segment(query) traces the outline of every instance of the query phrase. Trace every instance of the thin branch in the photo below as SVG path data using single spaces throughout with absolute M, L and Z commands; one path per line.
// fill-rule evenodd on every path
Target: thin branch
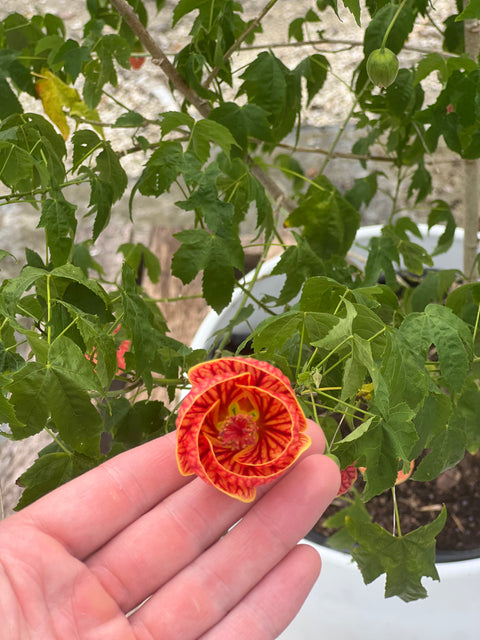
M 166 55 L 154 40 L 140 21 L 130 5 L 124 0 L 110 0 L 111 3 L 138 38 L 145 50 L 151 54 L 153 63 L 160 67 L 174 87 L 193 105 L 204 118 L 209 116 L 211 109 L 209 103 L 198 95 L 186 82 L 174 66 L 168 59 Z
M 237 51 L 245 40 L 259 25 L 265 16 L 278 1 L 279 0 L 269 0 L 261 12 L 249 25 L 225 53 L 223 57 L 223 64 L 228 61 L 235 51 Z M 216 78 L 221 69 L 219 66 L 215 66 L 210 73 L 202 85 L 204 88 L 208 88 L 213 80 Z
M 241 47 L 240 51 L 247 51 L 259 49 L 294 48 L 309 46 L 317 47 L 324 44 L 333 45 L 342 45 L 349 48 L 363 47 L 365 42 L 358 40 L 353 40 L 338 38 L 323 38 L 321 39 L 287 42 L 259 43 Z M 430 49 L 423 48 L 410 45 L 405 45 L 402 50 L 425 54 L 434 53 L 440 55 L 445 58 L 456 57 L 456 55 L 442 50 Z
M 185 81 L 144 27 L 126 0 L 109 0 L 138 38 L 143 46 L 152 56 L 152 62 L 160 67 L 175 88 L 195 107 L 202 117 L 207 118 L 211 112 L 211 108 L 208 102 L 200 97 Z M 254 164 L 252 159 L 248 155 L 246 161 L 251 165 L 251 172 L 279 206 L 281 206 L 291 213 L 297 206 L 282 190 L 259 166 Z

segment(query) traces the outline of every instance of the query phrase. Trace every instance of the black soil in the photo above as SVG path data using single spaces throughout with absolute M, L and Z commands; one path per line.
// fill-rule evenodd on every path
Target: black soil
M 438 515 L 443 505 L 447 507 L 447 523 L 437 539 L 437 551 L 465 550 L 480 549 L 480 453 L 474 455 L 467 454 L 461 463 L 455 467 L 444 472 L 433 481 L 425 482 L 416 482 L 411 479 L 396 487 L 396 494 L 399 510 L 402 533 L 405 534 L 418 527 L 432 522 Z M 389 491 L 367 502 L 366 507 L 374 522 L 391 532 L 393 519 L 393 494 Z M 333 530 L 325 528 L 322 524 L 328 516 L 345 506 L 345 502 L 340 499 L 336 499 L 313 530 L 327 537 Z M 361 481 L 357 481 L 356 488 L 361 491 Z

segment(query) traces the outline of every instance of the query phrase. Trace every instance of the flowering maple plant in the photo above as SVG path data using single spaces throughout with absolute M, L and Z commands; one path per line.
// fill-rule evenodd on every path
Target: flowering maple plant
M 251 501 L 256 487 L 283 472 L 307 446 L 305 416 L 324 428 L 328 453 L 336 457 L 345 477 L 340 510 L 329 518 L 329 545 L 350 549 L 367 583 L 385 573 L 388 595 L 410 600 L 426 597 L 423 576 L 435 577 L 436 538 L 453 521 L 443 508 L 421 510 L 426 521 L 407 530 L 395 492 L 430 481 L 473 456 L 480 449 L 480 290 L 477 252 L 478 212 L 465 217 L 465 267 L 433 269 L 435 259 L 450 249 L 455 236 L 459 188 L 439 193 L 433 165 L 440 146 L 469 171 L 480 156 L 480 67 L 464 35 L 464 19 L 480 18 L 479 2 L 471 2 L 464 10 L 443 6 L 441 18 L 426 0 L 368 2 L 325 0 L 289 4 L 290 22 L 278 0 L 239 3 L 234 0 L 154 0 L 90 0 L 76 4 L 73 18 L 38 13 L 31 3 L 0 19 L 0 212 L 10 215 L 0 229 L 0 416 L 5 437 L 20 441 L 45 431 L 51 440 L 17 482 L 24 488 L 17 509 L 117 453 L 178 428 L 178 460 L 183 473 L 195 473 L 230 495 Z M 157 300 L 147 295 L 146 282 L 157 283 L 160 276 L 187 285 L 198 277 L 204 304 L 220 314 L 240 289 L 240 302 L 208 349 L 196 349 L 172 337 Z M 174 234 L 177 249 L 162 275 L 158 257 L 135 237 L 142 198 L 154 198 L 158 212 L 173 207 L 184 228 Z M 302 128 L 336 95 L 347 95 L 348 106 L 329 144 L 300 146 Z M 284 277 L 280 290 L 255 293 L 265 260 L 275 250 L 280 255 L 271 275 Z M 132 241 L 119 244 L 110 222 L 120 216 L 120 202 L 129 209 Z M 358 228 L 374 208 L 382 225 L 366 247 L 358 247 Z M 385 494 L 394 497 L 388 523 L 373 522 L 368 507 Z M 108 274 L 97 247 L 102 240 L 122 257 L 121 269 Z M 10 231 L 29 230 L 22 212 L 30 214 L 32 239 L 20 248 L 11 242 Z M 417 221 L 443 228 L 428 250 Z M 266 24 L 272 16 L 285 35 L 283 42 L 271 42 Z M 351 149 L 338 152 L 337 145 L 348 129 L 354 139 Z M 326 24 L 342 18 L 342 40 Z M 422 38 L 431 29 L 438 49 L 424 46 Z M 247 258 L 254 253 L 258 263 L 247 279 Z M 170 87 L 168 110 L 155 100 Z M 231 337 L 242 325 L 247 329 L 236 344 Z M 173 51 L 160 46 L 168 35 Z M 468 187 L 477 187 L 476 169 Z M 363 248 L 363 263 L 353 255 Z M 177 297 L 160 300 L 175 306 Z
M 246 502 L 252 501 L 255 497 L 255 487 L 270 481 L 282 474 L 310 445 L 310 438 L 304 433 L 307 423 L 288 379 L 281 371 L 267 363 L 250 358 L 222 358 L 197 365 L 190 370 L 188 375 L 193 387 L 180 406 L 177 422 L 177 456 L 180 470 L 185 476 L 194 473 L 227 494 Z

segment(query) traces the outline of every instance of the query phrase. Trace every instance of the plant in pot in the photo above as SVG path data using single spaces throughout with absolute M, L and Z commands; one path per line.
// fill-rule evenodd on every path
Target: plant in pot
M 450 247 L 459 236 L 449 203 L 432 191 L 433 162 L 440 152 L 453 167 L 465 160 L 468 172 L 476 171 L 479 71 L 464 20 L 478 17 L 478 5 L 442 7 L 442 23 L 424 1 L 374 4 L 308 2 L 286 20 L 279 0 L 269 0 L 262 9 L 224 0 L 143 3 L 139 0 L 87 1 L 80 31 L 71 32 L 58 14 L 7 14 L 0 24 L 0 178 L 4 186 L 0 199 L 4 206 L 30 205 L 46 244 L 42 251 L 27 247 L 22 271 L 4 279 L 0 290 L 1 378 L 0 412 L 10 438 L 20 440 L 45 430 L 53 439 L 19 481 L 25 488 L 18 508 L 118 452 L 174 429 L 179 392 L 188 387 L 188 368 L 208 358 L 240 353 L 273 363 L 288 377 L 306 414 L 324 427 L 328 449 L 346 475 L 359 477 L 326 522 L 319 524 L 330 545 L 350 550 L 367 584 L 386 573 L 386 594 L 407 601 L 425 598 L 424 577 L 439 578 L 435 562 L 436 541 L 446 529 L 449 547 L 456 528 L 464 532 L 462 544 L 471 550 L 480 547 L 475 509 L 452 489 L 478 491 L 480 433 L 478 371 L 479 286 L 476 282 L 477 211 L 474 198 L 464 217 L 465 262 L 448 263 Z M 215 328 L 214 351 L 193 348 L 170 336 L 165 319 L 144 285 L 159 278 L 158 259 L 143 243 L 122 242 L 118 248 L 124 259 L 118 275 L 107 276 L 91 250 L 102 237 L 117 247 L 109 233 L 120 199 L 128 197 L 134 237 L 136 213 L 141 196 L 167 202 L 175 192 L 177 210 L 190 216 L 175 237 L 179 244 L 171 264 L 171 275 L 188 284 L 201 272 L 203 300 L 218 314 L 230 304 L 236 286 L 235 305 Z M 301 146 L 302 123 L 323 101 L 344 91 L 351 103 L 327 147 Z M 133 86 L 143 57 L 145 78 L 166 78 L 179 106 L 159 113 L 155 106 L 131 104 L 132 90 L 122 94 L 122 84 Z M 379 225 L 368 240 L 359 231 L 361 219 L 379 201 Z M 322 24 L 337 25 L 337 11 L 356 37 L 336 38 Z M 421 48 L 421 34 L 429 25 L 437 31 L 438 50 Z M 170 43 L 185 45 L 169 56 L 160 45 L 164 24 L 171 25 Z M 281 24 L 286 39 L 276 46 L 268 40 L 267 25 Z M 73 187 L 88 188 L 87 223 Z M 251 251 L 259 257 L 256 269 L 245 279 L 245 256 Z M 131 158 L 143 169 L 129 182 L 125 167 Z M 3 263 L 20 258 L 4 239 Z M 350 77 L 335 68 L 336 55 L 349 62 Z M 352 151 L 337 151 L 343 138 L 354 133 Z M 273 247 L 282 251 L 274 266 L 263 266 Z M 267 273 L 282 280 L 280 289 L 269 289 Z M 478 185 L 467 178 L 467 205 Z M 334 169 L 339 158 L 359 173 Z M 305 155 L 323 161 L 304 169 Z M 167 390 L 162 400 L 154 399 L 157 389 Z M 397 487 L 399 473 L 411 476 Z M 285 50 L 296 54 L 283 62 Z

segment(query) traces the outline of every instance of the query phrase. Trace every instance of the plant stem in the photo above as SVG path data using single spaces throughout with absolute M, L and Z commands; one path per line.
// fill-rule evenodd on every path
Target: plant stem
M 261 12 L 248 26 L 225 53 L 223 57 L 223 63 L 226 63 L 236 50 L 237 51 L 248 36 L 260 24 L 262 20 L 278 1 L 279 0 L 269 0 Z M 221 69 L 218 65 L 212 69 L 212 70 L 202 85 L 204 88 L 208 88 L 211 83 L 217 76 Z
M 402 533 L 400 523 L 400 519 L 397 499 L 396 498 L 396 491 L 394 486 L 391 490 L 392 491 L 392 495 L 394 506 L 394 513 L 393 532 L 394 536 L 396 531 L 398 531 L 398 537 L 402 537 Z
M 406 3 L 406 0 L 402 0 L 402 1 L 399 5 L 396 12 L 387 28 L 382 41 L 381 48 L 382 49 L 384 49 L 386 45 L 387 40 L 393 26 L 398 16 Z
M 208 101 L 200 97 L 195 90 L 190 87 L 151 36 L 126 0 L 110 0 L 111 3 L 139 39 L 142 45 L 152 56 L 152 62 L 161 68 L 175 89 L 179 91 L 187 101 L 192 104 L 203 118 L 208 118 L 211 111 L 211 107 Z M 285 194 L 278 184 L 271 179 L 259 166 L 255 164 L 252 158 L 247 155 L 245 159 L 250 168 L 251 173 L 260 183 L 278 205 L 291 212 L 296 208 L 296 204 Z
M 72 453 L 59 438 L 55 435 L 53 431 L 46 426 L 44 426 L 44 430 L 49 434 L 56 443 L 63 451 L 69 455 L 73 454 Z

